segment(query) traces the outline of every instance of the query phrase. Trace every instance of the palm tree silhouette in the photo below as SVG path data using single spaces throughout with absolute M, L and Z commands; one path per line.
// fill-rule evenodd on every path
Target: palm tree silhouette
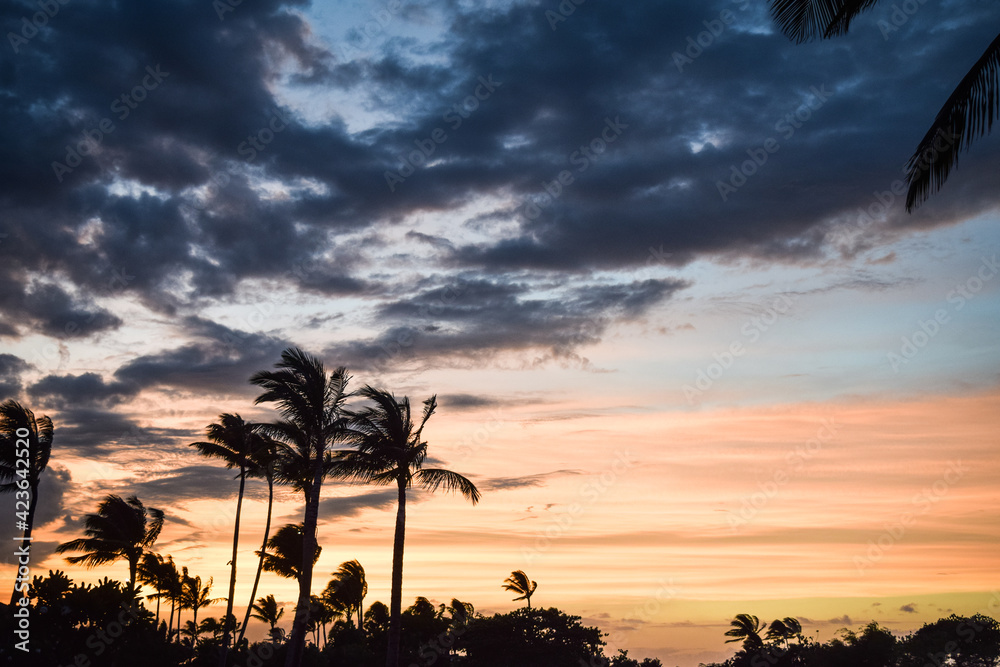
M 203 587 L 201 576 L 189 577 L 187 568 L 183 567 L 181 608 L 193 609 L 193 620 L 189 622 L 195 631 L 192 637 L 193 646 L 196 642 L 197 634 L 200 630 L 197 622 L 198 610 L 221 600 L 221 598 L 213 599 L 209 597 L 214 579 L 210 577 Z
M 765 639 L 783 641 L 787 649 L 789 641 L 789 639 L 796 636 L 801 633 L 801 626 L 798 620 L 792 617 L 786 617 L 783 619 L 777 619 L 773 621 L 768 628 Z
M 279 464 L 278 451 L 284 445 L 265 435 L 258 434 L 261 440 L 261 447 L 253 449 L 247 466 L 247 476 L 257 478 L 262 477 L 266 480 L 268 487 L 268 505 L 263 539 L 258 559 L 258 564 L 247 610 L 235 645 L 239 646 L 245 635 L 263 569 L 264 555 L 269 537 L 274 497 L 274 485 L 276 469 Z
M 368 587 L 364 569 L 356 559 L 342 563 L 334 573 L 324 592 L 324 598 L 335 606 L 338 601 L 343 603 L 348 620 L 352 619 L 355 612 L 357 617 L 356 628 L 361 629 L 362 625 L 363 601 L 368 591 Z
M 252 617 L 269 624 L 272 641 L 276 641 L 276 625 L 284 614 L 284 607 L 279 607 L 277 601 L 272 593 L 267 596 L 258 598 L 257 602 L 251 606 L 253 612 Z
M 531 608 L 530 599 L 537 587 L 537 583 L 530 580 L 524 571 L 518 570 L 512 572 L 510 576 L 505 580 L 502 587 L 506 590 L 519 594 L 519 597 L 515 597 L 514 601 L 525 599 L 527 604 L 527 608 Z
M 231 629 L 228 624 L 228 619 L 232 616 L 237 572 L 237 558 L 241 515 L 246 479 L 254 451 L 265 446 L 257 432 L 257 426 L 246 422 L 237 414 L 224 413 L 220 415 L 218 423 L 211 424 L 205 429 L 208 440 L 191 443 L 203 456 L 221 460 L 229 469 L 238 469 L 239 488 L 235 516 L 229 587 L 227 601 L 226 620 L 220 654 L 220 667 L 225 667 L 228 652 Z
M 157 593 L 146 597 L 156 600 L 155 624 L 159 628 L 160 602 L 166 596 L 170 585 L 170 579 L 171 574 L 168 568 L 172 567 L 172 562 L 168 563 L 163 557 L 156 553 L 148 552 L 143 555 L 137 574 L 139 581 L 152 587 Z
M 178 631 L 180 627 L 180 614 L 179 607 L 183 591 L 183 579 L 181 574 L 177 569 L 171 556 L 168 555 L 163 565 L 164 592 L 167 598 L 171 603 L 171 611 L 168 623 L 167 637 L 168 643 L 173 634 L 174 613 L 177 609 L 177 617 Z
M 302 659 L 314 561 L 306 558 L 316 545 L 316 532 L 321 487 L 331 458 L 327 447 L 345 432 L 341 414 L 349 376 L 342 366 L 327 375 L 323 363 L 298 348 L 289 348 L 283 351 L 276 371 L 260 371 L 249 380 L 264 390 L 254 403 L 275 402 L 282 420 L 262 426 L 262 431 L 289 445 L 280 473 L 279 481 L 290 483 L 305 496 L 301 574 L 298 578 L 299 592 L 285 667 L 299 667 Z
M 409 400 L 405 396 L 400 402 L 389 392 L 367 385 L 358 394 L 374 404 L 350 413 L 350 428 L 356 440 L 356 449 L 340 454 L 334 471 L 338 476 L 376 485 L 396 485 L 398 492 L 398 503 L 394 537 L 391 585 L 390 620 L 388 634 L 387 667 L 397 667 L 399 659 L 401 602 L 405 523 L 406 489 L 415 483 L 432 492 L 439 488 L 460 493 L 474 504 L 480 500 L 480 492 L 469 479 L 453 471 L 435 468 L 422 468 L 427 454 L 427 443 L 421 440 L 423 428 L 436 408 L 436 396 L 425 400 L 422 418 L 417 425 L 412 419 Z
M 282 577 L 294 579 L 301 582 L 303 575 L 303 561 L 304 532 L 302 525 L 288 524 L 278 530 L 269 540 L 267 544 L 267 551 L 263 552 L 263 570 L 277 574 Z M 310 567 L 318 560 L 322 549 L 319 545 L 315 545 L 314 552 Z
M 50 457 L 54 431 L 51 420 L 46 416 L 35 418 L 33 412 L 14 400 L 8 400 L 0 404 L 0 493 L 15 493 L 15 509 L 26 508 L 22 525 L 22 545 L 29 544 L 38 500 L 38 486 L 41 474 L 46 468 Z M 22 593 L 15 583 L 9 603 L 13 606 Z M 27 460 L 29 468 L 18 467 L 18 460 Z
M 974 140 L 990 132 L 993 121 L 1000 117 L 1000 34 L 998 34 L 947 99 L 907 163 L 907 184 L 906 210 L 910 212 L 943 186 L 952 168 L 957 165 L 959 152 L 969 149 Z M 818 37 L 823 39 L 847 33 L 851 23 L 857 16 L 873 7 L 878 0 L 770 0 L 771 13 L 784 34 L 799 44 Z M 943 150 L 938 142 L 943 138 L 946 142 Z
M 743 641 L 744 649 L 748 651 L 758 650 L 764 646 L 760 633 L 764 629 L 765 625 L 759 621 L 758 617 L 747 614 L 737 614 L 731 624 L 732 628 L 725 633 L 725 636 L 733 637 L 733 639 L 726 640 L 727 643 Z
M 134 591 L 139 561 L 144 553 L 152 547 L 160 533 L 164 520 L 164 513 L 158 509 L 145 507 L 134 494 L 126 500 L 114 494 L 107 496 L 99 505 L 97 513 L 85 515 L 85 533 L 88 537 L 72 540 L 56 547 L 56 552 L 83 551 L 83 555 L 66 557 L 66 561 L 72 564 L 82 563 L 88 568 L 111 563 L 124 558 L 129 562 L 129 585 Z

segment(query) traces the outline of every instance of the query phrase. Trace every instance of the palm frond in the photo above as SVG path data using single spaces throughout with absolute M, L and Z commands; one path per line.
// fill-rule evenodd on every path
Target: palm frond
M 973 140 L 989 132 L 1000 111 L 1000 35 L 999 33 L 948 98 L 908 162 L 906 167 L 908 187 L 905 209 L 910 212 L 943 186 L 953 167 L 957 166 L 959 152 L 968 149 Z
M 414 476 L 421 486 L 433 492 L 440 487 L 447 491 L 456 491 L 475 505 L 481 498 L 481 494 L 472 481 L 460 474 L 449 470 L 428 468 L 417 471 Z
M 771 0 L 770 7 L 772 17 L 786 36 L 797 43 L 801 43 L 825 36 L 828 28 L 844 7 L 846 0 Z

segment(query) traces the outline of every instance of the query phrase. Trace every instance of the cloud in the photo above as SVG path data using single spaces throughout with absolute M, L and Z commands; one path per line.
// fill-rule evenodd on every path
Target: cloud
M 900 606 L 899 611 L 906 613 L 917 613 L 917 607 L 916 603 L 910 603 Z
M 477 487 L 483 492 L 504 491 L 543 486 L 552 478 L 557 476 L 576 475 L 584 474 L 581 470 L 561 469 L 545 473 L 514 477 L 499 477 L 489 478 L 476 482 Z
M 379 367 L 391 363 L 401 363 L 414 359 L 445 361 L 466 358 L 489 358 L 502 351 L 543 351 L 545 355 L 535 359 L 581 360 L 576 351 L 582 346 L 597 343 L 613 321 L 635 319 L 688 285 L 680 280 L 649 280 L 609 284 L 586 284 L 566 289 L 558 298 L 539 298 L 528 283 L 485 279 L 475 279 L 424 289 L 414 295 L 382 305 L 378 311 L 379 321 L 398 322 L 373 339 L 352 341 L 334 345 L 326 353 L 333 358 L 343 359 L 353 368 Z
M 29 393 L 34 397 L 40 399 L 53 399 L 60 406 L 69 406 L 94 403 L 110 405 L 114 405 L 134 396 L 138 390 L 136 386 L 120 382 L 106 382 L 103 377 L 95 373 L 85 373 L 77 376 L 67 375 L 62 376 L 50 375 L 44 377 L 29 388 Z
M 369 492 L 351 496 L 345 496 L 334 498 L 326 498 L 320 501 L 319 515 L 322 520 L 330 520 L 335 521 L 346 518 L 356 516 L 366 509 L 373 509 L 384 510 L 395 506 L 397 501 L 397 495 L 395 490 Z M 409 494 L 408 501 L 413 499 Z
M 21 374 L 30 367 L 25 361 L 15 355 L 4 353 L 0 353 L 0 396 L 7 398 L 13 398 L 18 396 L 22 389 Z

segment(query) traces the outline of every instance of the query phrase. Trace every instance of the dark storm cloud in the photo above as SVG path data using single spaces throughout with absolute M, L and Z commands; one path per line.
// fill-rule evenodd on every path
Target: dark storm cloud
M 119 382 L 106 382 L 103 377 L 95 373 L 85 373 L 78 376 L 66 375 L 62 376 L 48 375 L 31 386 L 28 391 L 34 398 L 55 400 L 57 405 L 78 405 L 84 403 L 105 403 L 113 405 L 133 396 L 138 390 L 135 386 Z
M 23 385 L 21 379 L 21 374 L 30 367 L 24 360 L 12 354 L 2 353 L 0 356 L 0 400 L 17 397 L 20 393 Z
M 365 509 L 377 509 L 382 510 L 394 507 L 397 501 L 397 493 L 394 489 L 384 491 L 376 491 L 350 496 L 323 499 L 320 503 L 319 517 L 323 520 L 336 520 L 355 516 Z
M 179 468 L 169 475 L 134 483 L 130 487 L 134 493 L 140 497 L 145 504 L 157 507 L 172 505 L 186 501 L 210 499 L 217 500 L 226 500 L 237 495 L 239 483 L 234 478 L 238 471 L 229 470 L 222 465 L 190 465 Z M 258 490 L 251 482 L 247 488 L 250 496 L 259 495 Z M 266 499 L 266 489 L 263 497 Z
M 557 1 L 461 9 L 458 3 L 429 3 L 427 12 L 400 14 L 399 21 L 445 20 L 441 40 L 431 45 L 397 37 L 349 62 L 316 44 L 304 14 L 306 1 L 260 0 L 219 16 L 204 0 L 107 3 L 79 1 L 60 6 L 59 14 L 0 66 L 0 123 L 16 129 L 0 147 L 0 205 L 4 207 L 2 336 L 34 330 L 65 339 L 116 329 L 122 320 L 94 299 L 117 295 L 131 296 L 158 312 L 183 316 L 208 299 L 226 299 L 248 278 L 276 279 L 323 295 L 386 295 L 393 287 L 366 282 L 367 259 L 338 245 L 339 237 L 423 211 L 449 211 L 487 194 L 504 203 L 474 213 L 466 224 L 493 240 L 473 242 L 411 231 L 407 238 L 441 253 L 431 270 L 466 268 L 495 277 L 524 269 L 577 274 L 589 268 L 629 269 L 647 263 L 652 248 L 663 249 L 657 260 L 678 266 L 702 255 L 752 255 L 783 262 L 813 258 L 830 249 L 850 254 L 863 242 L 831 242 L 832 220 L 857 226 L 857 210 L 883 200 L 941 103 L 990 41 L 1000 10 L 995 4 L 923 5 L 902 29 L 883 35 L 878 26 L 893 10 L 881 3 L 843 38 L 798 47 L 773 31 L 763 3 L 585 3 L 563 22 L 552 20 Z M 430 355 L 540 346 L 557 358 L 598 337 L 611 318 L 633 318 L 657 298 L 652 288 L 592 288 L 592 294 L 568 294 L 569 305 L 535 299 L 509 282 L 491 279 L 478 288 L 491 307 L 446 309 L 441 316 L 404 321 L 427 295 L 384 303 L 380 314 L 392 321 L 376 339 L 343 344 L 350 356 L 371 360 L 403 338 Z M 112 381 L 146 385 L 221 387 L 278 347 L 252 337 L 235 360 L 204 339 L 131 362 Z M 914 216 L 905 216 L 895 195 L 888 223 L 897 230 L 948 223 L 995 208 L 997 142 L 988 137 L 964 157 L 944 190 Z M 353 96 L 370 112 L 389 111 L 392 118 L 353 134 L 340 116 L 308 124 L 273 93 L 282 81 L 303 96 L 332 91 Z M 21 18 L 36 6 L 23 0 L 0 7 L 2 33 L 21 31 Z M 626 289 L 616 310 L 594 305 Z M 390 191 L 386 172 L 400 175 Z M 53 162 L 74 166 L 54 174 Z M 413 152 L 435 148 L 430 160 Z
M 405 361 L 415 355 L 424 360 L 449 357 L 478 357 L 505 350 L 541 350 L 545 356 L 538 358 L 539 363 L 552 359 L 586 362 L 576 354 L 578 347 L 598 342 L 611 321 L 635 319 L 688 284 L 678 280 L 650 280 L 608 285 L 584 285 L 566 289 L 560 297 L 536 298 L 529 284 L 478 279 L 425 289 L 412 296 L 381 306 L 378 315 L 379 322 L 401 322 L 398 326 L 389 327 L 373 340 L 352 342 L 331 346 L 327 355 L 342 360 L 354 369 Z
M 181 323 L 183 328 L 194 340 L 189 344 L 159 353 L 141 356 L 125 364 L 115 372 L 116 379 L 128 386 L 149 387 L 168 387 L 198 391 L 207 391 L 253 393 L 254 389 L 248 382 L 253 373 L 273 366 L 288 343 L 263 334 L 242 332 L 202 318 L 190 316 Z

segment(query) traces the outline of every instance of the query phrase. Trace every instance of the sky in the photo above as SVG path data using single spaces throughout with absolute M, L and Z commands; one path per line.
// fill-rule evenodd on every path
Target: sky
M 539 583 L 532 603 L 562 608 L 609 633 L 608 645 L 684 667 L 732 655 L 722 636 L 735 613 L 801 618 L 807 634 L 824 639 L 875 620 L 901 635 L 948 613 L 1000 613 L 998 409 L 1000 405 L 1000 187 L 998 136 L 985 136 L 964 153 L 942 190 L 911 214 L 899 196 L 903 167 L 949 93 L 994 37 L 1000 6 L 987 2 L 879 3 L 836 39 L 797 45 L 775 30 L 765 2 L 455 1 L 451 0 L 44 2 L 4 2 L 0 54 L 0 398 L 16 398 L 56 423 L 52 460 L 43 478 L 31 566 L 38 573 L 60 568 L 79 581 L 127 577 L 125 563 L 85 571 L 52 553 L 57 544 L 81 536 L 81 521 L 108 493 L 133 494 L 168 517 L 156 548 L 225 591 L 237 485 L 229 472 L 189 448 L 224 411 L 262 422 L 275 418 L 247 380 L 293 344 L 352 374 L 352 388 L 375 384 L 417 403 L 436 393 L 440 406 L 425 432 L 433 457 L 474 480 L 484 494 L 478 507 L 452 496 L 415 493 L 408 511 L 403 601 L 465 599 L 487 614 L 517 607 L 500 582 L 518 568 Z M 322 494 L 318 587 L 342 561 L 357 558 L 369 573 L 369 602 L 388 599 L 394 504 L 384 489 L 329 483 Z M 250 483 L 241 539 L 237 600 L 248 598 L 267 503 L 264 484 Z M 301 521 L 300 497 L 279 488 L 275 524 Z M 260 587 L 292 608 L 296 585 L 267 573 Z M 0 576 L 12 585 L 9 554 Z

